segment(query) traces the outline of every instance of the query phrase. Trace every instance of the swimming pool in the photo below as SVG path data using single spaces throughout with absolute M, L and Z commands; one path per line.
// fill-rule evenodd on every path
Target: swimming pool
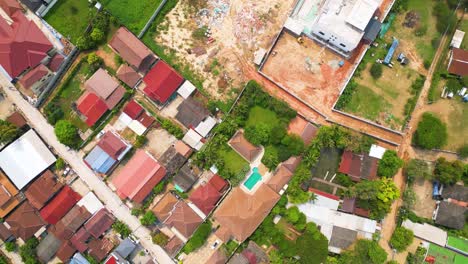
M 255 167 L 252 169 L 252 173 L 249 177 L 244 183 L 244 185 L 248 190 L 252 190 L 253 187 L 260 181 L 262 177 L 260 173 L 259 174 L 258 169 L 259 168 Z

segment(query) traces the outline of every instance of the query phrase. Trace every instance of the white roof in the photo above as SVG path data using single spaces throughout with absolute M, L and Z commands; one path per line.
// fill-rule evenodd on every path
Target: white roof
M 31 129 L 0 152 L 0 166 L 16 187 L 20 190 L 42 172 L 49 167 L 56 161 L 56 157 L 51 152 L 39 137 L 34 130 Z
M 321 207 L 325 207 L 330 209 L 333 210 L 337 210 L 339 206 L 340 202 L 334 199 L 329 198 L 318 194 L 315 194 L 317 198 L 313 201 L 311 202 L 314 204 Z
M 133 120 L 129 123 L 128 127 L 138 135 L 142 135 L 146 132 L 147 128 L 141 124 L 138 120 Z
M 380 5 L 380 1 L 370 0 L 357 0 L 354 5 L 346 20 L 346 22 L 359 29 L 362 31 L 364 31 L 367 25 L 374 14 L 376 10 Z M 339 0 L 335 2 L 340 2 Z
M 119 122 L 124 126 L 128 126 L 132 120 L 132 118 L 125 113 L 123 113 L 119 116 L 118 121 Z
M 285 28 L 289 30 L 296 35 L 300 36 L 305 27 L 298 19 L 294 19 L 290 17 L 288 17 L 284 25 Z
M 182 97 L 185 99 L 187 99 L 196 89 L 196 88 L 190 81 L 186 80 L 185 80 L 181 87 L 177 90 L 177 93 Z
M 93 192 L 90 192 L 83 197 L 83 198 L 78 201 L 77 205 L 85 207 L 91 214 L 95 214 L 98 211 L 104 207 L 102 203 Z
M 266 50 L 262 48 L 259 48 L 254 54 L 254 64 L 259 65 L 261 64 L 266 54 Z
M 182 140 L 191 147 L 197 150 L 200 150 L 203 145 L 204 145 L 202 141 L 201 143 L 202 136 L 201 136 L 196 132 L 192 129 L 190 129 L 185 135 Z
M 217 120 L 210 116 L 209 115 L 206 119 L 199 123 L 199 124 L 195 129 L 195 131 L 203 137 L 206 137 L 211 130 L 213 129 L 217 122 L 215 121 Z
M 457 29 L 453 37 L 450 45 L 451 47 L 460 48 L 460 47 L 462 43 L 464 38 L 465 32 Z
M 371 147 L 369 154 L 370 157 L 373 157 L 378 159 L 382 159 L 383 156 L 386 150 L 386 149 L 380 146 L 373 144 Z
M 425 240 L 443 247 L 445 247 L 447 239 L 447 232 L 441 229 L 426 223 L 422 224 L 416 223 L 414 223 L 409 220 L 405 220 L 404 222 L 403 220 L 402 226 L 410 230 L 412 230 L 415 236 L 423 240 Z
M 312 202 L 307 203 L 298 205 L 298 209 L 305 214 L 308 221 L 311 221 L 322 227 L 326 226 L 330 227 L 336 226 L 360 232 L 368 238 L 372 238 L 372 234 L 376 232 L 377 222 L 369 219 L 354 215 L 344 213 L 324 207 L 316 205 Z M 325 232 L 324 235 L 328 235 Z M 330 233 L 331 236 L 331 230 Z

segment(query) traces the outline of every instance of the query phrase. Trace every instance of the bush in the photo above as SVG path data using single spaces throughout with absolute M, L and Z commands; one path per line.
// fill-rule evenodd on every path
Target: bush
M 150 226 L 154 224 L 158 220 L 152 211 L 147 211 L 140 219 L 140 223 L 145 226 Z
M 173 123 L 169 120 L 167 119 L 163 119 L 161 122 L 161 124 L 162 128 L 169 132 L 169 133 L 173 135 L 178 139 L 182 139 L 184 135 L 184 133 L 182 129 L 178 126 Z
M 428 163 L 422 160 L 416 159 L 411 159 L 407 164 L 404 169 L 404 173 L 406 177 L 409 184 L 413 183 L 415 179 L 419 179 L 422 178 L 428 180 L 432 179 L 432 172 L 430 171 Z
M 112 226 L 112 229 L 119 234 L 124 238 L 128 237 L 131 233 L 131 231 L 128 225 L 123 222 L 119 220 L 116 220 Z
M 78 148 L 79 145 L 81 141 L 81 139 L 78 132 L 78 128 L 70 122 L 66 120 L 59 120 L 55 125 L 54 131 L 57 137 L 57 138 L 61 143 L 74 149 Z
M 464 145 L 457 150 L 458 155 L 462 158 L 467 158 L 468 156 L 468 144 L 466 144 Z
M 93 28 L 93 29 L 90 34 L 90 37 L 93 42 L 97 43 L 101 43 L 105 38 L 105 34 L 98 28 Z
M 88 35 L 84 35 L 79 37 L 78 37 L 76 41 L 76 47 L 81 50 L 84 51 L 89 50 L 95 47 L 96 45 L 96 44 Z
M 61 170 L 65 168 L 65 164 L 66 165 L 64 160 L 61 158 L 59 158 L 56 160 L 55 167 L 57 170 Z
M 12 252 L 16 251 L 17 247 L 17 246 L 16 242 L 12 241 L 7 242 L 5 243 L 5 247 L 8 252 Z
M 158 232 L 152 236 L 152 242 L 155 244 L 159 245 L 163 247 L 168 243 L 169 239 L 169 237 L 165 235 L 165 234 L 161 232 Z
M 19 253 L 23 262 L 23 263 L 32 264 L 40 264 L 39 260 L 37 259 L 36 252 L 36 248 L 40 242 L 34 237 L 26 241 L 26 243 L 19 247 Z
M 337 184 L 338 184 L 345 187 L 349 187 L 353 185 L 354 185 L 354 183 L 347 175 L 340 173 L 338 173 L 336 177 Z
M 403 161 L 399 158 L 396 152 L 392 150 L 386 150 L 384 154 L 378 165 L 378 174 L 379 176 L 388 177 L 393 177 L 403 165 Z
M 183 252 L 187 253 L 187 254 L 192 252 L 196 250 L 202 246 L 206 241 L 212 230 L 212 226 L 211 222 L 207 221 L 207 222 L 202 223 L 194 233 L 193 235 L 184 247 Z
M 17 137 L 19 136 L 20 132 L 20 130 L 14 125 L 9 122 L 5 121 L 0 119 L 0 144 L 6 144 L 12 141 Z
M 207 32 L 208 28 L 207 26 L 203 26 L 203 27 L 195 29 L 192 33 L 192 37 L 197 40 L 202 40 L 206 38 L 205 33 Z
M 244 134 L 246 139 L 251 143 L 257 146 L 266 144 L 269 140 L 269 136 L 271 132 L 271 128 L 266 124 L 264 123 L 260 123 L 254 126 L 249 126 L 245 128 L 245 132 Z
M 163 180 L 157 184 L 153 189 L 153 194 L 156 195 L 157 195 L 165 191 L 167 183 L 167 181 L 165 180 Z
M 267 146 L 265 149 L 265 153 L 261 160 L 264 165 L 270 170 L 273 170 L 278 166 L 279 162 L 277 150 L 274 146 Z
M 394 232 L 389 242 L 391 246 L 399 252 L 401 252 L 405 250 L 413 241 L 414 235 L 412 231 L 407 229 L 403 227 L 397 227 Z
M 465 172 L 465 168 L 464 164 L 460 161 L 456 160 L 452 162 L 448 161 L 444 158 L 440 158 L 436 160 L 434 174 L 436 179 L 440 181 L 441 183 L 446 184 L 453 184 L 461 180 Z
M 445 145 L 447 141 L 447 129 L 445 124 L 438 118 L 434 115 L 430 113 L 424 113 L 421 120 L 418 124 L 418 126 L 413 136 L 414 143 L 418 146 L 425 149 L 432 149 L 439 148 Z
M 140 148 L 145 145 L 148 140 L 147 139 L 144 135 L 140 135 L 136 137 L 136 142 L 135 140 L 134 147 L 136 148 Z
M 64 113 L 60 106 L 57 102 L 53 100 L 46 105 L 44 109 L 44 112 L 46 116 L 47 120 L 51 125 L 55 125 L 57 121 L 58 121 L 64 118 Z
M 382 76 L 383 68 L 382 64 L 378 63 L 374 63 L 371 67 L 370 69 L 370 73 L 371 75 L 374 79 L 378 79 Z

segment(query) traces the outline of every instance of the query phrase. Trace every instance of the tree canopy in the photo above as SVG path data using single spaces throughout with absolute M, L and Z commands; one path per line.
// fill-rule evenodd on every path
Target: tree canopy
M 20 135 L 20 130 L 15 126 L 9 122 L 4 120 L 1 120 L 0 118 L 0 143 L 2 144 L 6 144 L 10 142 Z
M 317 228 L 313 229 L 309 227 L 304 234 L 297 238 L 295 245 L 295 252 L 300 258 L 299 263 L 309 264 L 310 263 L 325 263 L 327 258 L 328 252 L 328 240 Z
M 442 157 L 436 160 L 434 173 L 435 177 L 435 178 L 444 184 L 453 184 L 461 180 L 463 176 L 465 171 L 465 167 L 463 163 L 461 161 L 457 160 L 456 160 L 452 162 L 446 160 L 446 159 Z
M 368 263 L 377 264 L 384 264 L 387 258 L 387 254 L 384 249 L 382 249 L 376 241 L 362 239 L 357 242 L 353 250 L 347 251 L 341 254 L 341 257 L 338 263 L 347 264 L 351 263 L 356 264 L 370 264 Z
M 410 183 L 414 182 L 415 179 L 419 179 L 423 178 L 428 180 L 432 178 L 432 173 L 430 170 L 428 163 L 422 160 L 416 159 L 411 159 L 406 165 L 404 169 L 404 173 L 406 177 L 408 182 Z
M 59 120 L 55 125 L 54 131 L 59 141 L 63 144 L 68 146 L 72 148 L 77 148 L 81 141 L 80 137 L 78 133 L 78 128 L 70 122 L 66 120 Z
M 153 212 L 149 210 L 149 211 L 146 212 L 140 219 L 141 224 L 147 226 L 154 225 L 157 220 L 157 219 Z
M 403 166 L 403 162 L 398 156 L 396 152 L 392 150 L 386 150 L 382 158 L 379 162 L 378 169 L 378 174 L 379 176 L 388 177 L 392 177 L 397 173 L 398 169 L 402 167 Z
M 269 136 L 271 132 L 271 128 L 266 124 L 264 123 L 260 123 L 254 126 L 248 126 L 245 130 L 245 138 L 251 143 L 258 146 L 259 145 L 263 145 L 269 142 Z
M 434 115 L 430 113 L 424 113 L 421 120 L 418 125 L 413 137 L 414 143 L 418 146 L 425 149 L 430 149 L 439 148 L 445 145 L 447 141 L 447 130 L 446 126 L 439 118 Z
M 412 231 L 403 227 L 397 227 L 392 235 L 391 239 L 390 240 L 390 245 L 399 252 L 401 252 L 405 250 L 413 241 L 414 235 Z
M 209 221 L 202 223 L 194 233 L 190 239 L 184 247 L 183 251 L 188 254 L 189 253 L 194 251 L 202 246 L 206 241 L 212 230 L 212 225 L 210 221 Z

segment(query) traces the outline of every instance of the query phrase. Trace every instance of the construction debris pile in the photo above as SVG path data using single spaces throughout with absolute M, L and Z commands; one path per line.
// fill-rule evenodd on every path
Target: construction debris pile
M 198 28 L 202 28 L 202 27 L 206 26 L 207 28 L 218 27 L 222 26 L 223 21 L 225 17 L 228 13 L 230 8 L 230 0 L 209 0 L 206 8 L 201 9 L 197 14 L 197 18 L 196 21 Z
M 251 3 L 242 7 L 237 13 L 234 21 L 233 22 L 234 34 L 237 39 L 242 43 L 249 44 L 253 44 L 259 34 L 262 34 L 265 29 L 265 24 L 256 9 L 256 5 Z

